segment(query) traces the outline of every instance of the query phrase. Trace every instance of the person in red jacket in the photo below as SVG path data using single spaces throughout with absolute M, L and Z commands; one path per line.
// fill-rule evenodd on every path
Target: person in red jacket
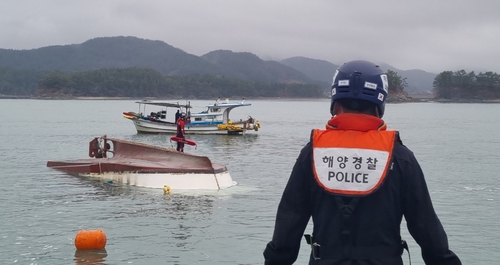
M 183 111 L 180 115 L 180 116 L 177 121 L 177 132 L 176 136 L 182 138 L 183 141 L 185 140 L 185 129 L 184 131 L 186 115 Z M 184 152 L 184 142 L 181 141 L 177 141 L 177 146 L 176 150 L 180 152 Z
M 408 230 L 420 247 L 423 260 L 428 265 L 461 265 L 461 260 L 449 248 L 447 236 L 441 223 L 434 210 L 423 173 L 414 155 L 402 142 L 397 131 L 387 130 L 387 126 L 382 119 L 388 92 L 388 80 L 381 67 L 370 62 L 357 60 L 345 63 L 336 70 L 333 80 L 330 112 L 333 116 L 327 123 L 325 130 L 312 130 L 310 142 L 303 148 L 294 166 L 278 207 L 272 240 L 268 243 L 263 253 L 266 265 L 282 265 L 293 264 L 297 258 L 302 237 L 311 245 L 309 264 L 334 265 L 403 265 L 402 253 L 407 246 L 400 233 L 402 218 L 406 220 Z M 313 235 L 302 235 L 311 217 L 313 221 Z

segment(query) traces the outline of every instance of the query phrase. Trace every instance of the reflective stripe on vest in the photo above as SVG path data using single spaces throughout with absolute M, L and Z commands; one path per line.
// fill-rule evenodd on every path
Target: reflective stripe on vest
M 365 196 L 376 190 L 383 182 L 387 174 L 391 163 L 395 140 L 396 135 L 396 131 L 382 131 L 372 130 L 368 131 L 342 130 L 313 130 L 312 138 L 313 152 L 313 169 L 316 180 L 321 187 L 330 192 L 338 195 Z

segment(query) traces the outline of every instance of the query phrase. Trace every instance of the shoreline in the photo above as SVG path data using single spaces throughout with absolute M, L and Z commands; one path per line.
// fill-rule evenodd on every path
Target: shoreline
M 136 98 L 138 97 L 46 97 L 24 96 L 20 96 L 0 95 L 0 99 L 23 99 L 46 100 L 146 100 L 172 100 L 176 101 L 183 100 L 216 100 L 213 98 L 205 98 L 183 99 L 173 99 L 150 97 Z M 452 99 L 430 98 L 416 98 L 410 97 L 409 99 L 403 100 L 389 100 L 385 102 L 390 104 L 411 103 L 489 103 L 493 104 L 500 103 L 500 99 L 491 99 L 487 100 L 473 99 Z M 298 98 L 290 97 L 258 97 L 252 98 L 248 97 L 244 100 L 295 100 L 299 101 L 316 100 L 329 100 L 329 98 L 312 98 L 296 97 Z M 243 99 L 242 97 L 234 97 L 229 99 L 233 101 Z

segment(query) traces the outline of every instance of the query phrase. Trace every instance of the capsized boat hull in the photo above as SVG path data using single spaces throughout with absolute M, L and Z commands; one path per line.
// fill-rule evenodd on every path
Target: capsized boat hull
M 98 173 L 86 173 L 78 174 L 81 176 L 101 179 L 115 183 L 119 183 L 136 186 L 152 188 L 163 188 L 167 186 L 172 190 L 216 190 L 228 188 L 237 184 L 232 179 L 228 171 L 215 174 L 191 173 L 145 173 L 125 172 L 121 173 L 109 172 L 100 174 Z
M 178 152 L 174 150 L 145 144 L 104 137 L 92 139 L 89 145 L 89 156 L 95 158 L 60 161 L 48 161 L 47 166 L 70 174 L 91 177 L 131 185 L 153 188 L 163 188 L 167 185 L 171 190 L 182 189 L 202 189 L 215 190 L 227 188 L 237 184 L 232 179 L 225 165 L 213 163 L 205 156 L 199 156 Z

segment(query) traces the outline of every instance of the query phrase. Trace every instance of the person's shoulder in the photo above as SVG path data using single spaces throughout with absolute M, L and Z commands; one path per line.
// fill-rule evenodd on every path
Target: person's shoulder
M 396 143 L 394 147 L 394 158 L 404 160 L 410 162 L 416 161 L 414 154 L 408 147 L 401 143 Z
M 312 143 L 310 142 L 308 142 L 301 150 L 299 155 L 297 159 L 298 161 L 303 162 L 309 162 L 311 161 L 312 151 Z
M 397 157 L 407 160 L 415 160 L 414 154 L 413 153 L 408 147 L 404 145 L 403 141 L 400 136 L 400 132 L 398 131 L 394 131 L 396 132 L 394 148 L 394 156 Z

